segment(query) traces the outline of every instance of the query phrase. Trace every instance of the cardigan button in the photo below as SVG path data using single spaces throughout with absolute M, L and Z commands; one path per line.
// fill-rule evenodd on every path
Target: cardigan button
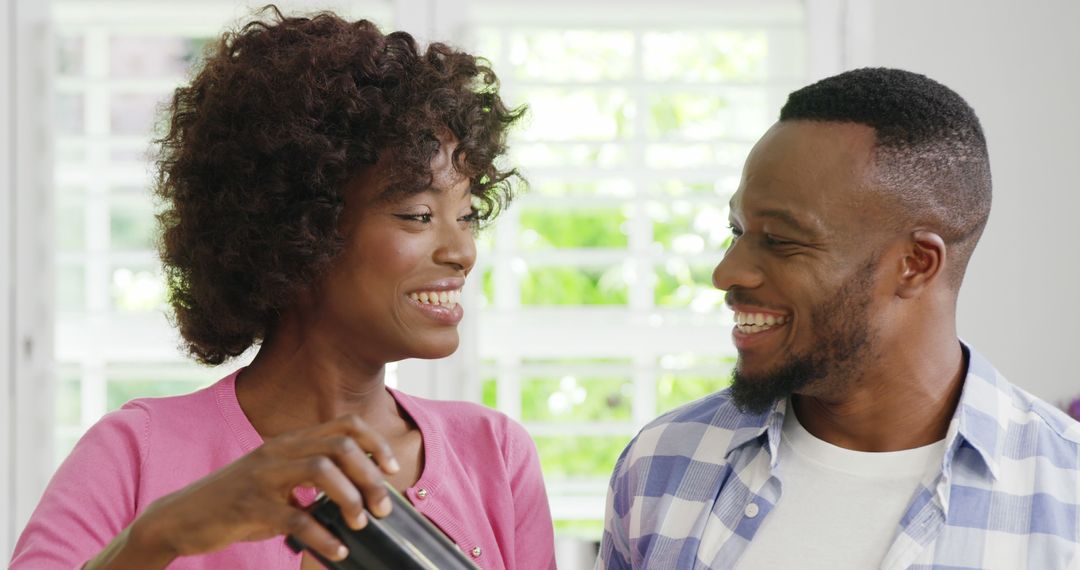
M 481 547 L 479 546 L 475 546 L 471 551 L 471 555 L 475 558 L 479 558 L 481 556 L 482 552 Z
M 426 488 L 422 488 L 417 491 L 417 495 L 419 499 L 426 499 L 428 495 L 428 492 Z

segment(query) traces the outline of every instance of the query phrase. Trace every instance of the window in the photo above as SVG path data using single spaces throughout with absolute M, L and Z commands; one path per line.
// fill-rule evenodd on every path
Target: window
M 585 13 L 576 5 L 571 20 L 531 12 L 527 4 L 486 4 L 465 19 L 463 43 L 492 60 L 509 104 L 529 104 L 527 124 L 514 134 L 511 162 L 521 166 L 532 187 L 481 236 L 477 290 L 482 311 L 463 347 L 477 350 L 473 377 L 461 379 L 467 396 L 522 420 L 537 442 L 559 531 L 598 539 L 608 476 L 619 452 L 644 423 L 662 412 L 726 386 L 735 356 L 726 332 L 732 323 L 709 279 L 728 237 L 726 207 L 751 144 L 773 121 L 787 93 L 805 82 L 805 33 L 801 2 L 763 2 L 731 2 L 724 9 L 609 2 L 605 12 Z M 131 398 L 187 392 L 216 380 L 223 372 L 194 365 L 177 350 L 178 338 L 166 318 L 164 292 L 154 246 L 149 153 L 156 112 L 211 40 L 247 10 L 210 2 L 195 11 L 162 3 L 105 4 L 69 1 L 54 4 L 56 144 L 56 310 L 55 461 L 62 460 L 81 433 L 106 412 Z M 373 1 L 338 11 L 347 16 L 373 19 L 389 29 L 395 3 Z
M 778 3 L 734 4 L 701 14 L 658 6 L 584 16 L 576 6 L 570 20 L 521 12 L 493 16 L 472 28 L 475 51 L 492 59 L 509 104 L 528 103 L 531 113 L 511 143 L 512 159 L 531 182 L 531 192 L 518 198 L 483 239 L 480 257 L 484 306 L 479 325 L 480 400 L 522 421 L 536 439 L 559 532 L 599 539 L 608 478 L 618 454 L 641 426 L 663 412 L 727 386 L 735 354 L 727 332 L 733 324 L 719 292 L 711 286 L 711 274 L 728 239 L 727 204 L 738 183 L 742 163 L 755 140 L 772 124 L 787 94 L 805 82 L 805 34 L 799 5 Z

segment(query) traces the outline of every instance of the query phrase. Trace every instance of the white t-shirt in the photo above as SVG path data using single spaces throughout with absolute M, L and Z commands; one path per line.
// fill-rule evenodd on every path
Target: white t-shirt
M 799 422 L 789 403 L 782 432 L 778 467 L 783 483 L 781 498 L 758 530 L 736 566 L 738 570 L 816 569 L 839 570 L 864 570 L 878 568 L 899 530 L 899 523 L 920 482 L 933 476 L 939 471 L 944 452 L 944 440 L 919 448 L 895 452 L 860 452 L 841 448 L 814 437 Z

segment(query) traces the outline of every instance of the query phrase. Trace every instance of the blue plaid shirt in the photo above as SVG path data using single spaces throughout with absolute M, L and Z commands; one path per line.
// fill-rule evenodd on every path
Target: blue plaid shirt
M 1007 382 L 987 360 L 964 347 L 970 353 L 969 368 L 957 410 L 949 424 L 941 473 L 928 485 L 921 485 L 896 528 L 896 535 L 881 565 L 881 569 L 969 570 L 1080 569 L 1080 423 Z M 639 433 L 620 456 L 611 481 L 598 569 L 732 569 L 783 494 L 778 452 L 786 404 L 780 401 L 771 411 L 757 416 L 738 412 L 725 390 L 678 408 L 654 420 Z

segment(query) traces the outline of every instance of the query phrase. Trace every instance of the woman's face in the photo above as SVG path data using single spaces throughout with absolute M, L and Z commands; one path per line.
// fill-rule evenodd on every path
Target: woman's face
M 459 342 L 457 327 L 464 313 L 459 301 L 465 279 L 475 263 L 475 212 L 472 206 L 469 180 L 453 169 L 450 157 L 455 145 L 444 142 L 438 155 L 432 160 L 433 186 L 417 194 L 386 200 L 377 199 L 385 188 L 384 161 L 368 169 L 349 186 L 340 225 L 347 244 L 324 279 L 313 303 L 319 325 L 329 325 L 335 343 L 346 342 L 345 352 L 378 364 L 408 358 L 440 358 L 455 352 Z

